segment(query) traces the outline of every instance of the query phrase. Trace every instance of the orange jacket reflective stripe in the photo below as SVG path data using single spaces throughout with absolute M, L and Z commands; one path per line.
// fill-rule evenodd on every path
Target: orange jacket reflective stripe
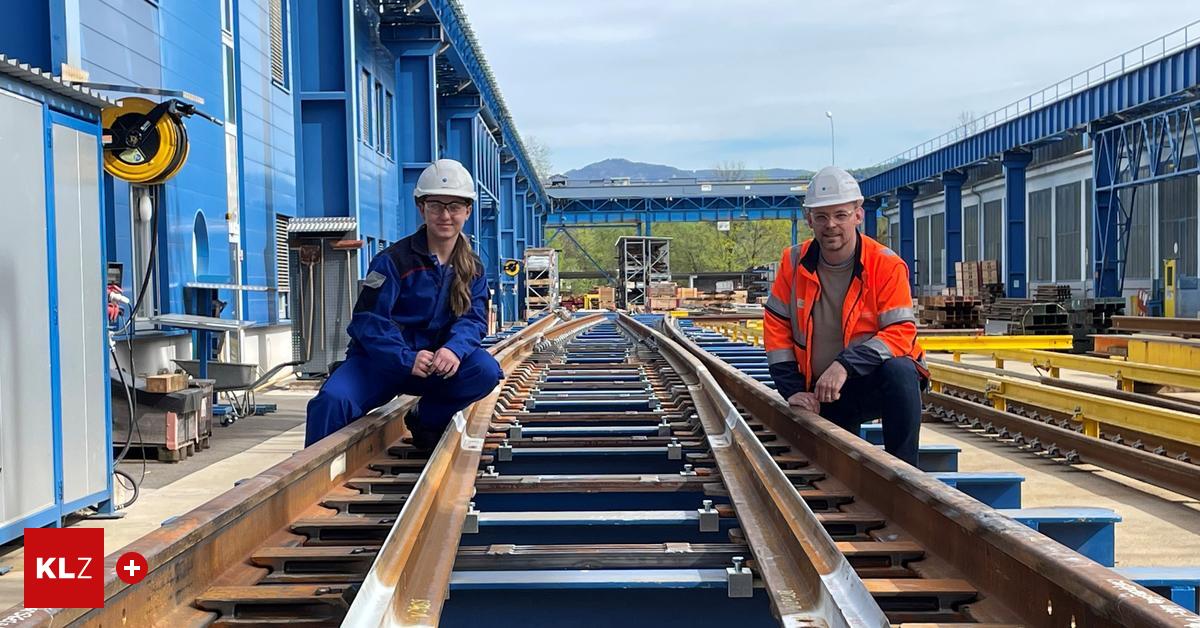
M 918 363 L 918 371 L 925 375 L 924 353 L 916 341 L 917 330 L 907 267 L 898 255 L 870 237 L 859 234 L 853 275 L 843 306 L 842 342 L 844 348 L 837 358 L 848 370 L 851 376 L 867 374 L 888 358 L 907 357 Z M 796 368 L 803 379 L 804 390 L 811 390 L 816 378 L 811 371 L 809 348 L 812 343 L 812 307 L 819 297 L 821 289 L 817 271 L 820 249 L 813 239 L 785 250 L 765 308 L 764 321 L 765 348 L 773 376 L 782 369 Z M 785 397 L 797 391 L 779 390 Z

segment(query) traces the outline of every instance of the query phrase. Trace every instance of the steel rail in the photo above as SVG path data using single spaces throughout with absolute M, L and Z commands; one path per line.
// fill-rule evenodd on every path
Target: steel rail
M 991 373 L 930 359 L 929 364 L 935 392 L 947 385 L 984 393 L 997 409 L 1005 410 L 1010 402 L 1032 405 L 1074 416 L 1083 426 L 1086 434 L 1098 437 L 1103 424 L 1119 431 L 1124 428 L 1187 444 L 1200 444 L 1200 418 L 1196 415 L 1063 388 L 1047 386 L 1040 382 Z
M 814 414 L 789 407 L 777 392 L 754 380 L 688 339 L 673 323 L 667 323 L 667 335 L 697 356 L 726 392 L 787 443 L 848 488 L 857 497 L 928 550 L 931 555 L 960 572 L 984 597 L 983 603 L 998 604 L 1031 626 L 1165 626 L 1196 627 L 1196 616 L 1118 574 L 1070 550 L 889 455 L 864 440 Z
M 1122 386 L 1122 390 L 1132 390 L 1132 382 L 1138 382 L 1200 390 L 1200 371 L 1087 356 L 1054 352 L 1050 351 L 985 347 L 978 349 L 955 349 L 959 352 L 987 355 L 996 360 L 997 368 L 1003 368 L 1004 361 L 1012 361 L 1031 365 L 1042 370 L 1050 372 L 1052 377 L 1057 377 L 1059 369 L 1064 369 L 1109 376 Z
M 1155 317 L 1123 316 L 1112 316 L 1112 328 L 1117 331 L 1139 333 L 1169 334 L 1184 337 L 1195 337 L 1200 336 L 1200 320 L 1185 318 Z
M 1083 463 L 1090 464 L 1200 500 L 1200 466 L 1090 436 L 1046 422 L 1001 411 L 946 394 L 930 392 L 926 394 L 926 401 L 934 407 L 933 416 L 943 421 L 963 424 L 965 419 L 974 419 L 981 422 L 988 433 L 1000 434 L 999 438 L 1018 436 L 1025 444 L 1037 442 L 1043 447 L 1054 447 L 1073 464 Z
M 15 606 L 0 613 L 0 627 L 17 628 L 75 625 L 173 626 L 208 625 L 214 614 L 189 606 L 188 602 L 232 571 L 241 570 L 248 581 L 262 571 L 245 565 L 245 560 L 273 531 L 284 530 L 293 521 L 303 516 L 318 500 L 401 438 L 406 431 L 400 419 L 415 402 L 414 397 L 400 397 L 261 473 L 105 557 L 104 566 L 104 607 L 97 609 L 37 609 Z M 145 556 L 149 572 L 139 584 L 129 586 L 117 577 L 117 559 L 129 550 Z M 547 332 L 562 319 L 548 315 L 494 346 L 501 350 Z
M 888 620 L 863 583 L 803 498 L 769 453 L 702 362 L 672 338 L 647 327 L 623 313 L 619 322 L 650 348 L 664 357 L 687 383 L 714 458 L 780 620 L 786 626 L 826 625 L 831 626 L 888 626 Z
M 452 571 L 491 418 L 500 394 L 498 389 L 490 396 L 474 405 L 469 418 L 457 417 L 453 427 L 447 430 L 425 466 L 355 597 L 343 623 L 349 626 L 436 626 L 449 588 Z M 495 354 L 506 374 L 510 374 L 542 341 L 554 341 L 571 336 L 605 319 L 601 314 L 578 319 L 501 346 Z

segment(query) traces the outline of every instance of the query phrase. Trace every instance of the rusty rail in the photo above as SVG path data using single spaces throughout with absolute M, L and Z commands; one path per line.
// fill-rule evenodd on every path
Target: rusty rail
M 984 599 L 974 606 L 1016 616 L 1027 625 L 1062 626 L 1195 626 L 1196 616 L 1121 576 L 1002 515 L 991 508 L 947 486 L 815 414 L 793 409 L 774 391 L 692 343 L 673 323 L 666 329 L 673 340 L 687 347 L 700 359 L 724 390 L 759 420 L 881 514 L 890 523 L 910 536 L 940 562 L 954 569 L 979 590 Z
M 99 609 L 32 609 L 17 605 L 0 614 L 0 624 L 6 628 L 81 625 L 97 626 L 208 625 L 215 616 L 181 601 L 193 599 L 215 582 L 262 572 L 243 563 L 270 531 L 282 530 L 299 518 L 352 471 L 363 467 L 405 434 L 401 418 L 416 399 L 402 396 L 258 475 L 242 483 L 104 558 L 104 607 Z M 143 581 L 131 587 L 117 577 L 117 558 L 129 550 L 145 556 L 149 570 Z M 548 315 L 495 346 L 501 351 L 545 333 L 562 320 Z

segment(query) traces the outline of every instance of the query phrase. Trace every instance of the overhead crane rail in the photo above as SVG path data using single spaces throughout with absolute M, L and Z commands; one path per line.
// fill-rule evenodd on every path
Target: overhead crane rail
M 690 341 L 673 323 L 661 332 L 623 314 L 615 325 L 596 316 L 564 322 L 550 315 L 490 346 L 508 375 L 502 387 L 455 421 L 433 453 L 425 457 L 403 441 L 400 416 L 412 401 L 404 398 L 125 548 L 146 554 L 151 573 L 132 588 L 110 577 L 103 610 L 10 611 L 8 626 L 127 623 L 329 625 L 476 625 L 483 608 L 495 624 L 560 625 L 604 618 L 627 623 L 675 622 L 850 626 L 908 623 L 989 623 L 995 625 L 1183 626 L 1196 617 L 946 484 L 956 478 L 965 491 L 969 474 L 930 474 L 899 464 L 875 446 L 807 413 L 795 413 L 766 385 Z M 725 346 L 730 358 L 755 373 L 754 357 Z M 107 560 L 106 574 L 113 574 L 117 552 Z

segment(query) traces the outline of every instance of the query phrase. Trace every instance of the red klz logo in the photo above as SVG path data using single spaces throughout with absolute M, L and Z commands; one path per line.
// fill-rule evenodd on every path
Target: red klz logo
M 103 545 L 103 530 L 98 528 L 72 528 L 68 529 L 26 528 L 25 534 L 24 574 L 24 606 L 31 608 L 101 608 L 104 602 Z

